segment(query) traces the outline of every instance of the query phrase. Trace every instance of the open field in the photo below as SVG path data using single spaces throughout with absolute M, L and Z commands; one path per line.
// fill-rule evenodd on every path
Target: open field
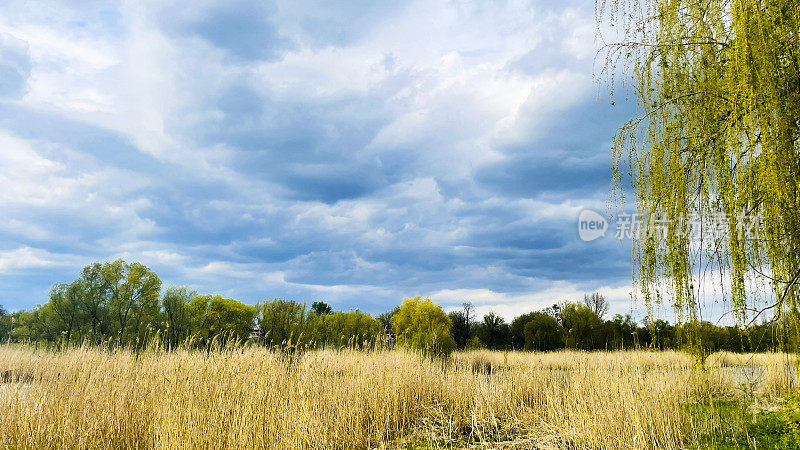
M 691 406 L 708 400 L 741 398 L 765 403 L 785 394 L 794 382 L 793 360 L 782 354 L 737 355 L 716 353 L 707 358 L 705 371 L 698 369 L 690 356 L 675 352 L 631 352 L 589 353 L 570 351 L 535 353 L 474 351 L 454 354 L 448 361 L 430 360 L 401 350 L 362 351 L 312 351 L 295 358 L 250 346 L 212 352 L 173 351 L 111 352 L 93 348 L 77 348 L 61 352 L 38 352 L 22 347 L 0 347 L 0 446 L 9 448 L 294 448 L 500 447 L 505 448 L 691 448 L 700 436 L 711 435 L 720 424 L 714 414 L 690 414 Z

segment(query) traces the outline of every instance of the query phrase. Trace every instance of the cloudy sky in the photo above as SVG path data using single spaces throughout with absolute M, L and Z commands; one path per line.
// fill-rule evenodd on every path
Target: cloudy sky
M 4 0 L 0 8 L 0 303 L 13 310 L 44 302 L 51 283 L 72 280 L 84 264 L 121 258 L 147 263 L 169 284 L 188 285 L 201 293 L 218 293 L 250 303 L 273 297 L 326 301 L 338 309 L 387 310 L 407 296 L 422 294 L 449 308 L 469 299 L 483 312 L 494 310 L 507 317 L 597 290 L 613 300 L 612 312 L 641 311 L 628 295 L 631 279 L 630 246 L 609 236 L 590 243 L 580 241 L 575 220 L 584 207 L 606 212 L 611 173 L 610 146 L 615 129 L 636 111 L 619 97 L 612 107 L 608 86 L 597 82 L 594 1 L 359 1 L 345 2 L 277 1 L 121 2 Z

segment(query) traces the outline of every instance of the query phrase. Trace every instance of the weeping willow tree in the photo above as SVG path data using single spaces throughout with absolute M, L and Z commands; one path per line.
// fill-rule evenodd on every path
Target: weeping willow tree
M 650 311 L 654 303 L 670 302 L 684 319 L 696 319 L 699 306 L 712 284 L 715 298 L 724 298 L 739 321 L 752 322 L 760 315 L 778 320 L 796 316 L 800 279 L 800 2 L 796 0 L 624 0 L 598 4 L 601 30 L 610 23 L 619 43 L 608 45 L 607 70 L 630 75 L 641 113 L 619 130 L 612 150 L 615 187 L 612 200 L 624 200 L 621 182 L 628 168 L 637 212 L 646 219 L 644 232 L 635 237 L 633 249 L 634 278 Z

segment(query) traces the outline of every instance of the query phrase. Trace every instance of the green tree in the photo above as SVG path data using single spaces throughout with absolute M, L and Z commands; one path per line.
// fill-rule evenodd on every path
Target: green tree
M 317 301 L 312 303 L 311 311 L 319 316 L 322 316 L 327 314 L 331 314 L 333 311 L 330 305 L 321 301 Z
M 492 312 L 483 316 L 483 321 L 476 325 L 476 332 L 485 347 L 489 349 L 507 349 L 511 344 L 511 331 L 510 327 L 503 318 Z
M 11 341 L 12 322 L 13 316 L 0 304 L 0 341 Z
M 467 342 L 466 347 L 464 347 L 468 350 L 479 350 L 484 348 L 484 347 L 482 343 L 477 335 L 473 335 Z
M 62 325 L 54 311 L 50 302 L 28 311 L 20 312 L 17 318 L 18 322 L 14 330 L 14 335 L 18 340 L 34 342 L 41 340 L 49 342 L 55 342 L 61 338 Z
M 212 298 L 208 310 L 208 320 L 210 324 L 211 335 L 234 339 L 244 341 L 250 336 L 256 314 L 256 307 L 231 299 L 227 299 L 217 295 Z
M 539 312 L 534 312 L 524 324 L 524 346 L 525 350 L 531 350 L 546 351 L 561 348 L 562 344 L 562 330 L 557 320 L 552 316 Z
M 468 346 L 470 338 L 474 335 L 474 331 L 473 327 L 474 323 L 473 316 L 474 305 L 468 301 L 462 302 L 462 307 L 460 311 L 456 311 L 449 313 L 452 323 L 451 333 L 459 349 L 463 349 Z
M 535 312 L 529 312 L 516 317 L 511 323 L 511 341 L 514 349 L 524 349 L 526 340 L 525 326 L 538 315 L 543 313 Z
M 307 344 L 311 339 L 308 328 L 311 321 L 307 312 L 305 304 L 283 299 L 273 299 L 257 306 L 259 315 L 258 323 L 266 344 L 272 346 L 290 346 Z
M 187 311 L 191 322 L 193 337 L 200 346 L 207 346 L 215 340 L 222 342 L 232 339 L 242 341 L 246 340 L 250 335 L 256 313 L 256 307 L 231 299 L 224 298 L 219 295 L 206 295 L 193 298 L 187 305 Z
M 635 274 L 648 305 L 666 298 L 689 320 L 696 320 L 701 278 L 706 268 L 723 270 L 727 275 L 725 292 L 740 320 L 752 320 L 763 311 L 775 311 L 777 316 L 797 310 L 800 281 L 800 170 L 800 4 L 795 0 L 744 0 L 689 2 L 666 0 L 609 1 L 612 20 L 626 35 L 609 53 L 610 69 L 622 58 L 626 69 L 632 65 L 636 95 L 644 114 L 622 126 L 614 144 L 613 165 L 616 181 L 621 181 L 621 161 L 630 161 L 637 213 L 650 218 L 646 232 L 633 242 Z M 759 285 L 764 279 L 773 289 L 774 303 L 756 311 L 744 286 Z M 692 217 L 706 218 L 705 223 L 692 221 Z
M 611 321 L 606 322 L 608 333 L 606 345 L 615 350 L 620 349 L 630 348 L 634 346 L 637 331 L 637 327 L 630 314 L 624 315 L 616 314 Z
M 170 286 L 164 294 L 162 301 L 165 323 L 165 342 L 168 348 L 174 348 L 184 342 L 190 337 L 192 330 L 192 326 L 191 319 L 188 307 L 192 299 L 196 297 L 196 293 L 186 287 Z
M 444 312 L 441 307 L 435 304 L 428 298 L 423 301 L 419 295 L 413 298 L 406 298 L 401 305 L 396 313 L 391 316 L 391 324 L 396 336 L 397 345 L 407 347 L 429 355 L 448 355 L 455 349 L 456 345 L 451 333 L 452 321 Z
M 111 321 L 109 308 L 110 292 L 109 286 L 103 276 L 103 264 L 96 262 L 84 267 L 79 278 L 84 288 L 81 296 L 78 300 L 81 310 L 87 315 L 91 325 L 91 335 L 94 341 L 98 342 L 110 334 Z
M 335 312 L 318 317 L 310 326 L 309 333 L 314 336 L 316 343 L 330 346 L 341 347 L 346 346 L 360 348 L 374 344 L 384 333 L 384 327 L 380 320 L 367 314 L 356 311 L 344 312 Z
M 397 338 L 392 327 L 391 321 L 391 317 L 399 311 L 400 307 L 399 305 L 390 310 L 382 313 L 378 316 L 378 320 L 380 320 L 386 330 L 387 334 L 393 339 Z
M 67 345 L 71 343 L 75 331 L 79 332 L 82 317 L 81 316 L 79 302 L 83 295 L 84 287 L 79 279 L 70 284 L 58 283 L 51 288 L 48 305 L 54 316 L 53 323 L 64 335 Z
M 658 319 L 649 323 L 649 329 L 650 327 L 652 337 L 650 346 L 659 349 L 664 349 L 673 348 L 674 345 L 675 333 L 674 327 L 670 325 L 666 320 Z
M 588 350 L 599 348 L 600 341 L 597 338 L 602 328 L 602 322 L 596 313 L 583 304 L 575 303 L 568 303 L 560 312 L 563 327 L 565 344 L 569 348 L 576 348 Z
M 159 297 L 161 286 L 161 279 L 149 268 L 139 263 L 127 263 L 121 259 L 110 263 L 104 264 L 101 270 L 101 276 L 110 293 L 108 304 L 109 312 L 118 335 L 117 342 L 123 345 L 129 342 L 125 338 L 140 339 L 145 338 L 146 331 L 145 327 L 153 322 L 159 311 Z
M 453 311 L 448 314 L 452 324 L 451 333 L 458 349 L 465 349 L 470 336 L 470 324 L 464 311 Z

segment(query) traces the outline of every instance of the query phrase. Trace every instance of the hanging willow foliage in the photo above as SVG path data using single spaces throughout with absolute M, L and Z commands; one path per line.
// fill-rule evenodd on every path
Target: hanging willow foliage
M 620 128 L 613 147 L 613 165 L 617 196 L 624 162 L 629 164 L 637 212 L 648 219 L 648 231 L 633 241 L 634 277 L 648 307 L 666 298 L 683 317 L 695 318 L 709 271 L 723 275 L 724 295 L 741 321 L 752 319 L 765 310 L 775 309 L 775 318 L 797 310 L 800 275 L 800 7 L 798 0 L 621 0 L 612 4 L 599 4 L 599 9 L 622 35 L 621 43 L 608 46 L 608 65 L 613 69 L 621 60 L 626 73 L 631 74 L 642 115 Z M 726 226 L 720 230 L 692 218 L 724 217 Z M 755 302 L 753 289 L 766 286 L 766 303 Z M 744 233 L 751 225 L 755 235 Z

